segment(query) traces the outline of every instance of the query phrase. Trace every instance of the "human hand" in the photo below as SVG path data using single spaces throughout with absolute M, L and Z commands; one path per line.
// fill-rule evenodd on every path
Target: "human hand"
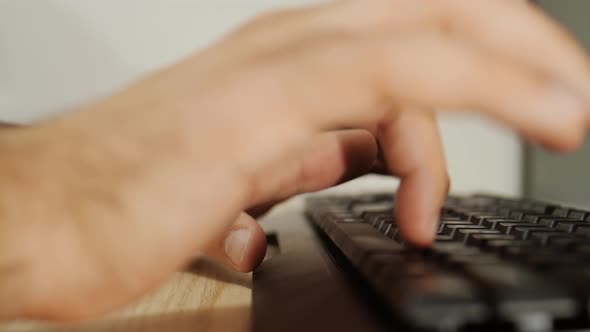
M 370 170 L 376 164 L 378 144 L 389 173 L 401 179 L 395 202 L 400 231 L 410 243 L 426 245 L 432 241 L 439 210 L 448 189 L 448 178 L 434 114 L 434 110 L 478 111 L 517 131 L 522 137 L 556 150 L 569 151 L 580 145 L 590 122 L 590 66 L 583 51 L 568 34 L 528 4 L 512 1 L 482 0 L 473 1 L 351 0 L 267 14 L 250 22 L 211 47 L 142 80 L 116 95 L 80 110 L 20 131 L 19 152 L 41 146 L 44 151 L 36 164 L 52 177 L 42 178 L 34 191 L 21 185 L 21 195 L 33 195 L 37 202 L 29 213 L 36 230 L 22 228 L 32 239 L 53 249 L 41 258 L 31 258 L 27 281 L 35 285 L 30 293 L 11 303 L 15 315 L 57 319 L 73 319 L 102 313 L 145 293 L 188 262 L 197 253 L 207 254 L 240 271 L 251 270 L 264 255 L 264 235 L 247 211 L 301 193 L 323 189 Z M 36 257 L 39 246 L 26 250 L 26 257 Z

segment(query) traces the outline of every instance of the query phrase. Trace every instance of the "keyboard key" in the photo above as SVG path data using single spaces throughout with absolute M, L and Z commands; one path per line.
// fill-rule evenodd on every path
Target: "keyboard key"
M 551 228 L 554 228 L 558 223 L 563 222 L 568 222 L 568 221 L 572 222 L 576 222 L 579 220 L 568 218 L 558 218 L 552 217 L 554 218 L 543 218 L 539 220 L 538 224 L 541 225 Z
M 578 257 L 567 255 L 559 254 L 554 251 L 552 253 L 548 253 L 541 255 L 531 255 L 526 259 L 525 263 L 532 266 L 536 269 L 547 270 L 552 270 L 558 268 L 562 268 L 565 266 L 577 266 L 580 262 L 580 257 Z
M 470 237 L 477 234 L 481 235 L 486 234 L 491 235 L 489 234 L 497 235 L 495 234 L 500 234 L 500 232 L 496 230 L 484 229 L 457 229 L 454 236 L 454 240 L 464 242 L 462 243 L 467 243 Z
M 578 227 L 572 232 L 577 235 L 582 235 L 588 237 L 590 237 L 590 228 L 587 226 L 583 226 L 585 227 Z
M 481 247 L 485 251 L 489 251 L 494 252 L 500 255 L 506 248 L 515 247 L 528 246 L 526 247 L 538 246 L 534 242 L 526 240 L 514 240 L 514 236 L 508 235 L 501 235 L 504 236 L 508 236 L 512 238 L 511 240 L 501 239 L 497 239 L 493 240 L 485 241 Z
M 491 254 L 484 254 L 480 253 L 476 255 L 463 255 L 461 254 L 451 255 L 446 258 L 445 263 L 447 265 L 452 269 L 458 268 L 462 268 L 467 265 L 495 265 L 502 264 L 501 259 L 497 255 Z
M 529 237 L 533 234 L 545 233 L 554 234 L 559 233 L 560 232 L 557 232 L 552 229 L 544 227 L 514 227 L 512 231 L 511 230 L 511 235 L 514 235 L 519 237 L 524 240 L 529 239 Z
M 374 277 L 378 275 L 386 266 L 399 266 L 406 261 L 407 257 L 404 251 L 399 252 L 391 253 L 373 253 L 367 256 L 360 264 L 360 269 L 363 274 L 367 277 Z
M 509 319 L 513 319 L 523 314 L 530 313 L 545 313 L 553 317 L 572 317 L 577 314 L 578 307 L 575 298 L 569 291 L 551 283 L 530 272 L 515 265 L 472 265 L 464 267 L 466 271 L 484 285 L 488 295 L 495 305 L 497 313 L 502 317 Z
M 508 216 L 511 220 L 512 219 L 522 220 L 527 213 L 530 213 L 527 211 L 518 211 L 514 210 L 516 211 L 511 211 Z
M 466 245 L 471 246 L 485 247 L 487 242 L 491 241 L 502 240 L 509 242 L 515 240 L 515 237 L 511 235 L 499 234 L 475 234 L 470 236 L 465 243 Z
M 542 214 L 531 213 L 527 213 L 522 219 L 524 221 L 530 222 L 533 223 L 537 223 L 543 218 L 556 218 L 550 215 Z
M 539 225 L 522 221 L 517 221 L 519 222 L 501 222 L 495 223 L 493 229 L 507 235 L 511 234 L 512 231 L 514 227 L 527 227 L 540 228 L 544 228 L 544 226 Z
M 476 225 L 480 225 L 482 221 L 486 220 L 487 219 L 496 219 L 501 218 L 503 217 L 498 215 L 492 214 L 485 214 L 487 213 L 481 214 L 477 213 L 475 214 L 467 214 L 465 219 L 471 222 Z
M 458 327 L 470 322 L 480 322 L 488 318 L 489 312 L 479 293 L 477 286 L 467 279 L 456 273 L 441 271 L 434 271 L 418 277 L 394 278 L 396 276 L 380 278 L 377 287 L 393 309 L 401 313 L 408 320 L 413 322 L 420 328 L 440 330 Z
M 463 243 L 457 242 L 452 242 L 446 241 L 448 242 L 435 242 L 431 247 L 432 252 L 436 255 L 448 255 L 457 254 L 468 255 L 466 254 L 477 255 L 481 253 L 481 252 L 478 248 L 470 247 L 465 246 Z
M 333 222 L 340 223 L 362 223 L 366 222 L 364 220 L 360 218 L 350 217 L 347 217 L 343 218 L 335 218 L 334 217 Z
M 556 208 L 555 208 L 552 213 L 552 216 L 557 217 L 567 217 L 570 211 L 568 208 L 560 207 Z
M 565 249 L 572 248 L 578 245 L 584 245 L 589 243 L 588 238 L 578 236 L 574 237 L 570 235 L 563 237 L 552 237 L 548 239 L 547 244 L 556 250 L 561 250 Z
M 391 214 L 393 207 L 393 201 L 379 201 L 375 202 L 363 203 L 353 204 L 351 209 L 352 211 L 361 215 L 364 213 L 375 212 L 383 213 L 387 213 Z
M 578 210 L 570 210 L 568 214 L 568 218 L 576 219 L 582 221 L 586 218 L 590 216 L 590 212 Z
M 405 250 L 402 245 L 384 236 L 372 227 L 366 224 L 338 224 L 336 228 L 341 232 L 339 234 L 335 232 L 333 238 L 335 243 L 343 252 L 353 264 L 359 264 L 366 255 L 376 252 L 399 252 Z
M 458 229 L 486 229 L 484 226 L 474 225 L 473 224 L 469 225 L 462 225 L 464 224 L 456 225 L 451 224 L 449 225 L 445 224 L 440 235 L 447 235 L 453 237 Z
M 449 221 L 441 221 L 437 234 L 443 234 L 444 229 L 445 231 L 445 226 L 454 225 L 464 225 L 469 226 L 474 225 L 472 222 L 463 220 L 451 220 Z
M 487 228 L 491 229 L 495 229 L 497 224 L 499 223 L 508 222 L 515 222 L 524 223 L 524 221 L 521 221 L 516 219 L 500 218 L 495 219 L 489 218 L 491 219 L 486 219 L 481 222 L 481 225 Z
M 582 228 L 590 228 L 590 224 L 586 222 L 582 221 L 558 221 L 554 229 L 560 231 L 564 232 L 569 233 L 575 232 L 577 229 Z
M 544 246 L 548 246 L 554 241 L 561 238 L 573 239 L 572 235 L 567 233 L 559 232 L 538 232 L 540 233 L 535 233 L 531 234 L 530 239 L 535 241 L 539 243 Z

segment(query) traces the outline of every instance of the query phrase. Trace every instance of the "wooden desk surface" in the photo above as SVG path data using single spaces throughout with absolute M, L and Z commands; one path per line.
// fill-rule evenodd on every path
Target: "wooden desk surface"
M 11 331 L 52 332 L 62 331 L 69 332 L 140 332 L 173 331 L 177 332 L 192 331 L 206 331 L 210 332 L 223 331 L 248 331 L 250 322 L 251 288 L 251 274 L 241 274 L 231 271 L 207 260 L 201 260 L 192 265 L 186 272 L 178 273 L 158 290 L 144 298 L 140 302 L 107 317 L 93 322 L 69 326 L 61 326 L 24 322 L 16 322 L 0 324 L 0 332 Z

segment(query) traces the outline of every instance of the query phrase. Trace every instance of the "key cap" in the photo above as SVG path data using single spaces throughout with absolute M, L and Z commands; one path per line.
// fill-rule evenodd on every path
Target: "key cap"
M 582 221 L 558 221 L 554 228 L 556 230 L 564 232 L 569 233 L 575 232 L 578 228 L 590 228 L 590 224 L 586 222 Z
M 398 252 L 406 250 L 402 245 L 386 237 L 370 226 L 366 224 L 339 224 L 341 235 L 333 238 L 335 243 L 350 261 L 355 265 L 359 264 L 366 255 L 376 252 Z M 365 227 L 349 227 L 351 226 L 366 226 L 371 227 L 370 230 Z
M 511 235 L 497 234 L 475 234 L 471 236 L 470 236 L 465 243 L 466 245 L 471 246 L 485 246 L 488 241 L 504 240 L 509 242 L 516 239 L 515 238 L 515 237 Z
M 509 235 L 510 235 L 514 227 L 527 227 L 546 228 L 543 226 L 535 224 L 521 221 L 520 221 L 518 222 L 503 222 L 495 223 L 495 227 L 492 229 L 494 229 L 504 234 Z
M 494 252 L 500 254 L 507 248 L 514 247 L 518 247 L 525 246 L 529 247 L 534 246 L 538 246 L 534 242 L 527 240 L 515 240 L 513 239 L 509 240 L 505 240 L 499 239 L 501 240 L 492 240 L 486 241 L 482 246 L 482 250 L 487 251 Z M 511 235 L 501 235 L 504 236 L 509 236 L 513 238 L 515 237 Z
M 482 283 L 494 304 L 499 315 L 508 319 L 514 319 L 521 315 L 529 313 L 545 313 L 553 317 L 572 317 L 577 313 L 578 307 L 574 296 L 569 291 L 549 282 L 541 277 L 513 264 L 506 264 L 502 265 L 471 265 L 465 267 L 465 271 L 477 280 Z
M 566 218 L 569 213 L 569 209 L 567 208 L 561 207 L 557 207 L 559 208 L 555 208 L 552 213 L 552 216 L 557 217 L 562 217 Z
M 458 254 L 465 255 L 469 254 L 474 255 L 482 253 L 478 248 L 470 247 L 467 246 L 462 243 L 452 241 L 454 242 L 436 242 L 432 244 L 431 249 L 433 253 L 437 256 L 442 256 L 454 254 Z
M 397 227 L 390 223 L 382 223 L 377 227 L 376 228 L 377 230 L 386 236 L 387 236 L 392 227 L 394 228 L 398 228 Z
M 509 245 L 501 250 L 500 255 L 507 258 L 516 259 L 523 262 L 532 257 L 547 255 L 554 255 L 554 250 L 550 248 L 542 247 L 534 245 Z
M 590 216 L 590 212 L 579 210 L 571 210 L 568 214 L 568 218 L 576 219 L 582 221 L 587 217 Z
M 462 220 L 452 220 L 450 221 L 442 221 L 439 226 L 439 228 L 437 232 L 437 234 L 443 234 L 444 229 L 445 231 L 445 226 L 456 225 L 463 225 L 467 226 L 474 225 L 474 224 L 468 221 Z
M 480 322 L 486 319 L 489 315 L 487 307 L 480 297 L 477 286 L 457 273 L 436 270 L 420 276 L 402 278 L 388 277 L 381 278 L 376 288 L 386 295 L 386 300 L 392 308 L 420 328 L 439 330 L 453 330 L 469 322 Z
M 466 265 L 494 265 L 501 264 L 502 262 L 497 255 L 491 254 L 480 253 L 476 255 L 464 255 L 460 254 L 450 255 L 446 258 L 445 263 L 449 268 L 453 270 L 457 268 L 462 268 Z
M 454 241 L 453 238 L 453 236 L 451 235 L 438 234 L 435 238 L 435 242 L 445 242 Z
M 532 223 L 537 223 L 543 218 L 557 218 L 550 215 L 542 214 L 528 213 L 521 219 L 524 221 L 526 221 Z
M 534 234 L 543 233 L 549 233 L 553 234 L 558 233 L 560 233 L 553 230 L 553 229 L 542 227 L 514 227 L 510 235 L 514 235 L 519 237 L 524 240 L 528 239 L 531 234 L 536 233 Z
M 495 229 L 497 224 L 499 223 L 506 222 L 523 222 L 515 219 L 500 218 L 498 219 L 486 219 L 481 222 L 481 225 L 487 228 L 491 229 Z
M 392 226 L 383 234 L 389 238 L 399 241 L 399 228 L 392 225 Z
M 360 264 L 360 268 L 361 272 L 365 277 L 369 278 L 373 278 L 380 273 L 383 268 L 387 266 L 399 266 L 406 261 L 407 257 L 404 251 L 402 251 L 395 253 L 373 253 L 367 256 Z
M 470 215 L 467 217 L 467 221 L 469 221 L 476 225 L 480 225 L 482 222 L 483 221 L 487 219 L 495 219 L 502 218 L 502 216 L 491 214 L 472 214 L 474 215 Z
M 380 218 L 380 219 L 372 225 L 378 230 L 385 225 L 395 225 L 395 223 L 392 218 Z
M 331 218 L 332 223 L 333 222 L 340 223 L 362 223 L 366 222 L 364 220 L 360 218 L 350 217 L 346 217 L 342 218 Z
M 555 218 L 543 218 L 539 220 L 538 224 L 546 227 L 553 228 L 559 223 L 561 222 L 565 222 L 569 221 L 572 222 L 576 222 L 579 220 L 568 218 L 557 218 L 553 217 Z
M 552 237 L 547 240 L 547 245 L 553 248 L 560 249 L 564 249 L 566 250 L 577 245 L 581 245 L 589 243 L 587 238 L 576 236 L 569 235 L 566 237 Z
M 580 257 L 577 257 L 569 255 L 564 255 L 554 251 L 555 252 L 549 253 L 545 253 L 541 255 L 531 255 L 525 260 L 527 264 L 532 266 L 538 270 L 551 270 L 560 268 L 564 268 L 566 266 L 577 266 L 580 262 Z
M 582 226 L 578 227 L 572 232 L 577 235 L 582 235 L 588 237 L 590 237 L 590 227 L 587 226 L 581 227 Z
M 458 229 L 485 229 L 485 227 L 471 224 L 472 225 L 447 225 L 445 224 L 442 231 L 439 235 L 448 235 L 452 237 L 453 237 Z
M 539 233 L 533 233 L 530 235 L 530 239 L 535 241 L 539 243 L 544 246 L 549 246 L 552 240 L 555 240 L 561 238 L 571 239 L 575 237 L 577 235 L 560 232 L 541 232 Z
M 393 220 L 394 218 L 391 212 L 363 212 L 360 217 L 366 221 L 369 224 L 373 226 L 377 223 L 383 220 Z
M 457 229 L 455 233 L 454 238 L 456 241 L 460 241 L 466 244 L 471 235 L 472 236 L 476 234 L 500 234 L 500 232 L 495 230 L 485 229 Z

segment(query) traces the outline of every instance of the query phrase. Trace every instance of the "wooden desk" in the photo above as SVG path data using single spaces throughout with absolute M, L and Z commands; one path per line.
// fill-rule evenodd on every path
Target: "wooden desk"
M 220 331 L 248 331 L 250 322 L 251 286 L 251 274 L 239 274 L 207 260 L 202 260 L 195 263 L 186 272 L 178 273 L 161 288 L 138 303 L 98 321 L 71 326 L 55 326 L 44 324 L 21 322 L 0 324 L 0 332 L 11 331 L 52 332 L 62 331 L 67 332 L 140 332 L 172 331 L 176 332 L 201 331 L 215 332 Z

